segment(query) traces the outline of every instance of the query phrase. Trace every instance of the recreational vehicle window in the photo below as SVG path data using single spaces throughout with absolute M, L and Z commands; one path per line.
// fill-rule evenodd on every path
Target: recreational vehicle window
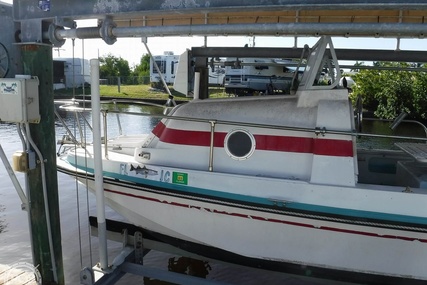
M 171 74 L 174 74 L 174 69 L 175 61 L 172 61 L 171 64 Z
M 65 83 L 65 62 L 63 61 L 58 61 L 54 60 L 53 63 L 53 82 L 54 84 L 59 83 Z
M 159 69 L 162 74 L 166 73 L 166 61 L 155 61 Z M 152 73 L 156 73 L 156 74 L 158 73 L 154 65 L 153 65 L 152 69 Z

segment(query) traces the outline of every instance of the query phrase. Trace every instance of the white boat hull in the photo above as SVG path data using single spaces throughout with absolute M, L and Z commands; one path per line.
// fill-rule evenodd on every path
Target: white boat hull
M 423 261 L 427 255 L 427 233 L 417 232 L 414 227 L 397 226 L 393 228 L 385 222 L 381 228 L 381 222 L 349 223 L 350 219 L 337 216 L 308 213 L 288 210 L 283 199 L 276 208 L 234 203 L 225 199 L 206 198 L 196 193 L 175 191 L 171 192 L 166 182 L 162 182 L 166 188 L 151 187 L 149 178 L 147 186 L 131 184 L 115 179 L 104 179 L 105 197 L 109 205 L 133 224 L 167 236 L 188 242 L 224 250 L 247 258 L 320 269 L 357 273 L 363 275 L 384 276 L 423 280 L 427 280 L 427 275 Z M 365 191 L 362 189 L 348 189 L 351 197 L 353 191 Z M 93 187 L 93 181 L 89 180 L 89 188 Z M 402 193 L 396 192 L 396 198 Z M 263 185 L 269 185 L 263 181 Z

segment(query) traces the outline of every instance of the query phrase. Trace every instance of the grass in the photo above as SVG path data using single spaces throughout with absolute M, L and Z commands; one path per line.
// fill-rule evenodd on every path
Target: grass
M 101 97 L 110 97 L 128 99 L 139 99 L 162 100 L 167 100 L 168 96 L 167 93 L 157 89 L 153 89 L 150 85 L 121 85 L 119 93 L 118 86 L 106 85 L 100 85 L 100 93 Z M 64 96 L 83 95 L 83 88 L 77 88 L 74 90 L 70 88 L 66 89 L 55 90 L 54 93 L 56 97 Z M 222 88 L 211 88 L 209 92 L 210 92 L 210 97 L 216 98 L 226 96 Z M 175 91 L 172 88 L 171 91 L 172 95 L 178 100 L 190 100 L 191 98 L 186 97 L 182 94 Z M 90 87 L 86 87 L 84 93 L 84 94 L 89 95 L 91 92 Z

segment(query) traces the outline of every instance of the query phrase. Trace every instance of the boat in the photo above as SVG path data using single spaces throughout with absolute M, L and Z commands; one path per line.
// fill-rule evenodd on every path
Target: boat
M 357 147 L 357 138 L 363 134 L 357 131 L 363 117 L 360 108 L 353 108 L 348 95 L 348 89 L 339 85 L 341 74 L 331 38 L 324 35 L 310 50 L 304 71 L 294 94 L 267 96 L 251 96 L 196 100 L 174 106 L 148 134 L 105 139 L 102 148 L 103 185 L 106 202 L 131 223 L 148 230 L 161 239 L 176 246 L 208 257 L 266 269 L 313 277 L 368 284 L 425 284 L 427 277 L 426 265 L 427 255 L 427 146 L 425 138 L 398 143 L 398 150 L 381 150 Z M 94 188 L 94 173 L 93 148 L 89 143 L 68 147 L 64 144 L 58 158 L 58 170 L 72 176 Z M 329 69 L 330 85 L 319 85 L 318 79 L 326 65 Z

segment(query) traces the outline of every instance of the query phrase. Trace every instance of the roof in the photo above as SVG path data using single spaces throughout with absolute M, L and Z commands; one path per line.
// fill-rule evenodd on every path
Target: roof
M 105 0 L 90 1 L 86 0 L 70 0 L 58 1 L 52 6 L 49 1 L 20 0 L 15 2 L 13 9 L 14 19 L 22 24 L 22 36 L 38 34 L 41 28 L 34 24 L 38 21 L 55 23 L 55 27 L 49 33 L 50 38 L 57 47 L 65 38 L 92 38 L 101 37 L 111 45 L 117 37 L 147 37 L 193 35 L 213 36 L 218 35 L 236 35 L 319 36 L 323 35 L 351 37 L 385 37 L 408 38 L 424 38 L 426 29 L 427 9 L 427 2 L 419 0 L 407 0 L 403 2 L 399 0 L 380 1 L 356 0 L 241 0 L 191 0 L 187 1 L 177 0 L 142 1 L 117 0 L 113 1 Z M 80 19 L 97 19 L 103 24 L 98 27 L 77 30 L 74 21 Z M 33 36 L 24 37 L 23 41 L 40 41 L 41 35 Z M 70 27 L 69 31 L 61 29 Z

